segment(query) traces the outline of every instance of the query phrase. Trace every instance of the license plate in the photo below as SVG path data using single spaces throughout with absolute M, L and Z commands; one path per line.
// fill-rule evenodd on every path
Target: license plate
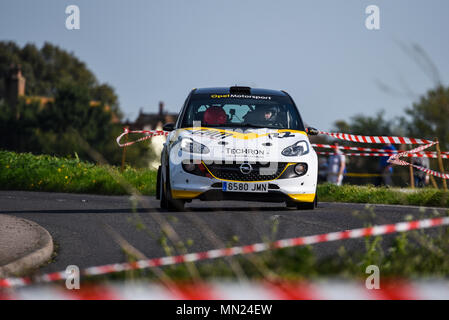
M 228 192 L 255 192 L 264 193 L 268 192 L 268 183 L 256 183 L 234 182 L 223 182 L 222 189 L 223 191 Z

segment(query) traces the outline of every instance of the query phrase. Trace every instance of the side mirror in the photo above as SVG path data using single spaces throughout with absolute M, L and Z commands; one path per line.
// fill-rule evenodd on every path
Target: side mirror
M 175 126 L 175 124 L 173 123 L 168 123 L 163 126 L 163 131 L 173 131 Z
M 317 135 L 319 134 L 319 130 L 315 129 L 317 128 L 308 127 L 307 126 L 306 131 L 307 134 L 312 136 Z

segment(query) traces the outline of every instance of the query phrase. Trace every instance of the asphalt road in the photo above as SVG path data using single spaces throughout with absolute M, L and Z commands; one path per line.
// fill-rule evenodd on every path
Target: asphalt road
M 409 216 L 420 218 L 432 216 L 436 210 L 443 212 L 443 209 L 426 209 L 406 206 L 372 205 L 368 208 L 364 204 L 320 203 L 318 209 L 311 211 L 299 211 L 285 208 L 283 204 L 226 201 L 220 202 L 208 202 L 194 201 L 187 205 L 188 211 L 179 213 L 159 211 L 159 202 L 153 197 L 144 197 L 144 201 L 137 203 L 127 196 L 109 196 L 13 191 L 0 191 L 0 213 L 18 216 L 38 223 L 49 231 L 55 242 L 57 254 L 53 262 L 41 268 L 41 272 L 63 271 L 68 265 L 77 265 L 81 268 L 92 266 L 126 261 L 126 257 L 113 235 L 114 231 L 122 236 L 127 242 L 149 258 L 165 256 L 164 251 L 158 240 L 161 235 L 161 220 L 166 221 L 184 242 L 190 242 L 189 253 L 223 247 L 234 239 L 239 244 L 248 244 L 263 241 L 267 239 L 280 239 L 324 233 L 362 227 L 368 224 L 382 224 L 403 221 Z M 333 254 L 342 244 L 349 250 L 363 249 L 365 242 L 361 239 L 355 239 L 318 244 L 313 247 L 319 256 Z

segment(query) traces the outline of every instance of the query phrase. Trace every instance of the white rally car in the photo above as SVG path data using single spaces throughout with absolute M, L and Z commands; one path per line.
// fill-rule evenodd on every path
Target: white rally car
M 161 208 L 172 210 L 182 210 L 185 203 L 194 199 L 205 200 L 230 200 L 286 202 L 287 206 L 302 209 L 314 209 L 318 203 L 316 194 L 318 166 L 317 156 L 307 136 L 317 134 L 316 129 L 310 128 L 305 129 L 297 108 L 291 97 L 284 91 L 269 90 L 235 86 L 235 87 L 193 89 L 188 96 L 175 124 L 166 124 L 163 129 L 170 132 L 163 148 L 157 181 L 157 199 L 160 199 Z

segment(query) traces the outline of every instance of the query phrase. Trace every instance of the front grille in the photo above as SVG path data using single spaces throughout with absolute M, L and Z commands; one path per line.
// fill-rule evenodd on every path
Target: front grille
M 284 162 L 279 162 L 277 163 L 268 163 L 264 164 L 258 163 L 250 163 L 252 168 L 250 173 L 245 174 L 240 171 L 240 167 L 242 163 L 222 164 L 217 163 L 209 164 L 205 165 L 212 175 L 219 179 L 237 181 L 266 181 L 273 180 L 279 177 L 283 170 L 284 170 L 288 163 Z

